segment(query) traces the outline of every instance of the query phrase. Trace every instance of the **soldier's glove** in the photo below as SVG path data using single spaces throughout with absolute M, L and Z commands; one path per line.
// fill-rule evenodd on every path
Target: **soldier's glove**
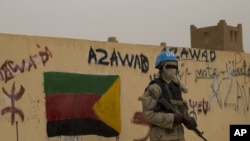
M 178 114 L 174 114 L 174 123 L 182 123 L 182 117 L 183 119 L 182 115 Z
M 197 124 L 194 118 L 193 117 L 189 117 L 185 116 L 183 119 L 183 123 L 187 129 L 192 130 L 196 128 L 197 126 Z

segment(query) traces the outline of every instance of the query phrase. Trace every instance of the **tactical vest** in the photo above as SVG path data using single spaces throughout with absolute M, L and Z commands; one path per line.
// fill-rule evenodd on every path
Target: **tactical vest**
M 157 78 L 153 80 L 149 83 L 149 85 L 154 83 L 158 84 L 161 88 L 162 93 L 160 97 L 158 98 L 163 98 L 170 102 L 176 110 L 177 110 L 184 115 L 188 115 L 188 107 L 186 101 L 184 101 L 182 97 L 182 93 L 180 88 L 178 84 L 177 84 L 172 81 L 168 84 L 161 78 Z M 162 108 L 160 104 L 158 104 L 155 108 L 155 112 L 169 112 Z

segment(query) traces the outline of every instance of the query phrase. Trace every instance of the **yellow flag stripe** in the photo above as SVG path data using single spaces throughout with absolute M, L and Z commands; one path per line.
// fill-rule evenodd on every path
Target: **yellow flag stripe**
M 96 114 L 99 118 L 100 120 L 120 133 L 121 129 L 121 123 L 120 104 L 120 79 L 118 76 L 117 78 L 111 86 L 105 93 L 95 104 L 93 107 L 94 110 Z

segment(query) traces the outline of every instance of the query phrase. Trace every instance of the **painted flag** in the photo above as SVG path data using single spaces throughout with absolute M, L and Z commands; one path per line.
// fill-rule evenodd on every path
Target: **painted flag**
M 76 135 L 97 135 L 107 137 L 114 137 L 119 135 L 121 130 L 120 103 L 120 80 L 119 76 L 115 75 L 99 75 L 81 74 L 75 73 L 53 72 L 44 72 L 44 90 L 46 97 L 46 106 L 47 128 L 47 133 L 48 137 L 51 137 L 63 135 L 71 136 Z

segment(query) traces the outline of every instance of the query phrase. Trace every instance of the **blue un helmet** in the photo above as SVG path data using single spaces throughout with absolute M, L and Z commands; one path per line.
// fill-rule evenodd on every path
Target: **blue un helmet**
M 172 52 L 166 51 L 164 51 L 160 53 L 157 57 L 155 65 L 155 68 L 159 68 L 161 63 L 161 62 L 166 61 L 177 61 L 177 59 L 176 55 Z

